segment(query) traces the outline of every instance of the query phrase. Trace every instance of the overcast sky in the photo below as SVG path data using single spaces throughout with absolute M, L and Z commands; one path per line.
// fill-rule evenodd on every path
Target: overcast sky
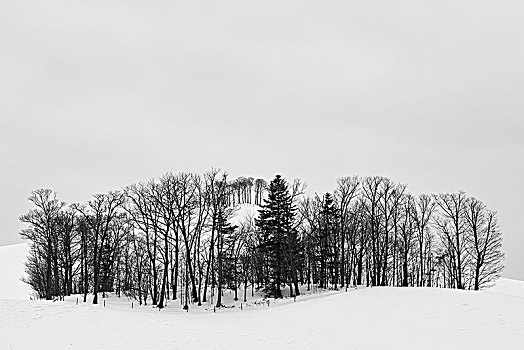
M 206 171 L 213 166 L 228 170 L 232 176 L 272 177 L 278 172 L 290 179 L 299 177 L 309 184 L 310 192 L 332 191 L 336 178 L 345 175 L 384 175 L 406 184 L 414 194 L 465 190 L 498 212 L 503 233 L 508 277 L 524 279 L 524 235 L 522 222 L 524 131 L 524 7 L 521 1 L 442 0 L 429 5 L 427 1 L 272 1 L 226 1 L 48 0 L 44 1 L 2 0 L 0 12 L 0 245 L 19 242 L 19 216 L 30 208 L 27 198 L 33 188 L 52 187 L 67 202 L 88 200 L 90 195 L 159 176 L 168 171 Z

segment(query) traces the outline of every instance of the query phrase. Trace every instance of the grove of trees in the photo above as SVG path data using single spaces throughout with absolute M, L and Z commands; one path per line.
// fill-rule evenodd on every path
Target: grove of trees
M 95 195 L 86 203 L 63 204 L 51 189 L 37 189 L 28 197 L 34 207 L 19 219 L 28 226 L 20 232 L 30 245 L 30 253 L 26 262 L 27 282 L 40 298 L 51 299 L 72 294 L 93 294 L 93 303 L 99 303 L 99 296 L 109 292 L 134 298 L 141 304 L 165 307 L 168 300 L 178 300 L 183 308 L 209 302 L 221 308 L 223 289 L 233 290 L 236 300 L 262 288 L 269 297 L 299 296 L 301 286 L 338 289 L 352 285 L 385 286 L 426 286 L 477 290 L 488 286 L 500 275 L 503 268 L 502 237 L 496 214 L 481 201 L 462 192 L 414 196 L 407 191 L 407 186 L 381 176 L 339 178 L 332 193 L 308 195 L 300 179 L 289 183 L 278 174 L 272 181 L 241 177 L 230 181 L 226 172 L 213 169 L 203 174 L 187 173 L 169 173 L 157 179 L 130 185 L 120 190 Z M 257 207 L 258 215 L 238 215 L 237 209 L 247 205 Z

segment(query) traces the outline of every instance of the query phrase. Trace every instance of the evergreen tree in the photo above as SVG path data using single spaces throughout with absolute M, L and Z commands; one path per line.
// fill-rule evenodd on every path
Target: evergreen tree
M 319 226 L 319 239 L 318 243 L 319 251 L 319 258 L 321 267 L 320 274 L 320 284 L 321 288 L 326 288 L 328 283 L 328 278 L 336 287 L 339 277 L 339 262 L 338 245 L 337 247 L 339 229 L 338 220 L 338 211 L 332 195 L 329 192 L 324 195 L 323 203 L 320 214 L 321 222 Z
M 105 293 L 111 292 L 113 288 L 112 289 L 113 280 L 112 282 L 113 256 L 112 258 L 113 253 L 111 245 L 109 241 L 106 241 L 102 248 L 101 256 L 100 271 L 100 278 L 99 276 L 100 283 L 99 290 L 103 293 L 103 297 L 105 297 Z
M 216 307 L 222 307 L 222 289 L 224 284 L 232 279 L 229 272 L 231 272 L 231 259 L 227 249 L 230 244 L 233 235 L 237 227 L 238 226 L 233 226 L 228 222 L 223 208 L 219 208 L 217 219 L 217 246 L 218 280 L 218 295 Z
M 266 293 L 277 298 L 282 298 L 281 284 L 286 282 L 286 277 L 289 276 L 293 281 L 295 285 L 295 293 L 298 294 L 298 284 L 295 265 L 297 242 L 297 236 L 293 226 L 293 222 L 295 213 L 287 182 L 280 175 L 276 175 L 275 179 L 271 181 L 268 191 L 268 197 L 259 212 L 259 218 L 255 221 L 260 231 L 260 243 L 258 248 L 264 257 L 265 265 L 265 275 Z

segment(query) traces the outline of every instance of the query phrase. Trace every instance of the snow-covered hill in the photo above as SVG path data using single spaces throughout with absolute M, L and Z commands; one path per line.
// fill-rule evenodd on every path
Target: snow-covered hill
M 236 206 L 233 210 L 232 215 L 228 220 L 232 225 L 242 226 L 253 220 L 253 219 L 258 217 L 258 211 L 260 208 L 258 205 L 246 203 L 242 204 Z
M 20 244 L 5 246 L 0 247 L 0 277 L 1 281 L 0 294 L 0 299 L 21 300 L 28 300 L 32 291 L 27 284 L 21 281 L 21 278 L 25 277 L 24 265 L 28 251 L 28 245 L 24 243 Z
M 296 302 L 288 301 L 241 309 L 235 308 L 213 312 L 209 305 L 202 306 L 209 311 L 196 312 L 196 305 L 187 314 L 175 302 L 161 312 L 151 307 L 130 307 L 132 301 L 110 297 L 106 305 L 76 304 L 76 296 L 62 302 L 30 301 L 25 298 L 27 291 L 10 286 L 18 283 L 25 254 L 25 245 L 0 247 L 2 289 L 20 292 L 12 298 L 25 300 L 0 300 L 0 349 L 66 349 L 188 349 L 271 349 L 275 348 L 298 349 L 517 349 L 524 343 L 524 281 L 501 279 L 493 289 L 480 292 L 462 291 L 432 288 L 368 288 L 299 297 Z

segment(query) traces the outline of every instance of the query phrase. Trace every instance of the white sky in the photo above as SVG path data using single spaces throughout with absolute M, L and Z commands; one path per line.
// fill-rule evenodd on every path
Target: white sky
M 212 166 L 228 169 L 233 176 L 248 175 L 271 178 L 278 172 L 289 178 L 300 177 L 308 183 L 310 191 L 331 191 L 338 176 L 381 174 L 408 185 L 412 193 L 464 190 L 486 202 L 491 209 L 497 210 L 504 233 L 508 277 L 524 279 L 524 235 L 521 222 L 524 137 L 524 22 L 522 18 L 524 7 L 520 1 L 438 1 L 431 5 L 418 1 L 225 1 L 49 0 L 45 1 L 5 0 L 0 3 L 0 229 L 0 244 L 18 243 L 18 216 L 31 208 L 26 200 L 31 190 L 41 187 L 53 188 L 64 201 L 86 201 L 90 195 L 162 175 L 165 171 L 206 171 Z

